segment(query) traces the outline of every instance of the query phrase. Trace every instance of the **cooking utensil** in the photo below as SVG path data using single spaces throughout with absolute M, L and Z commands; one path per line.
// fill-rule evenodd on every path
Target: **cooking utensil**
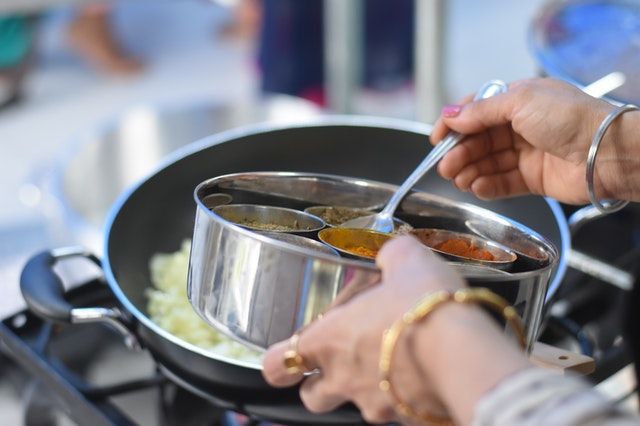
M 261 234 L 273 239 L 308 249 L 317 251 L 326 254 L 334 256 L 339 256 L 339 253 L 334 249 L 328 245 L 310 238 L 298 235 L 283 233 L 265 232 L 261 232 Z
M 313 215 L 297 210 L 279 207 L 255 205 L 249 204 L 220 205 L 212 210 L 221 217 L 242 227 L 259 231 L 274 232 L 309 233 L 316 232 L 325 227 L 325 223 L 319 218 Z M 209 196 L 207 195 L 202 201 L 203 203 Z
M 263 379 L 258 365 L 248 364 L 195 346 L 167 332 L 148 318 L 146 294 L 151 285 L 149 262 L 154 253 L 175 251 L 194 232 L 193 187 L 212 176 L 249 170 L 301 170 L 318 173 L 350 174 L 386 182 L 399 182 L 415 163 L 414 159 L 423 158 L 430 127 L 421 124 L 381 118 L 335 117 L 297 126 L 262 125 L 215 135 L 194 144 L 169 159 L 157 170 L 121 197 L 111 210 L 104 236 L 105 241 L 104 254 L 101 264 L 108 287 L 120 301 L 117 307 L 71 307 L 64 301 L 62 287 L 52 268 L 64 256 L 85 257 L 84 251 L 49 252 L 36 256 L 25 267 L 22 278 L 22 290 L 31 310 L 42 317 L 60 322 L 79 321 L 78 313 L 84 313 L 82 321 L 104 321 L 118 325 L 120 332 L 138 340 L 160 364 L 160 368 L 172 380 L 185 387 L 195 383 L 202 388 L 223 392 L 240 407 L 258 417 L 267 419 L 278 417 L 283 424 L 330 424 L 361 423 L 362 419 L 356 410 L 341 409 L 322 415 L 311 414 L 303 408 L 296 388 L 272 389 Z M 518 221 L 543 234 L 560 249 L 559 267 L 553 268 L 548 296 L 553 294 L 565 272 L 565 254 L 569 248 L 569 236 L 565 217 L 557 202 L 540 197 L 528 196 L 486 203 L 468 194 L 460 192 L 435 174 L 419 185 L 430 194 L 410 194 L 401 205 L 402 214 L 425 222 L 424 226 L 448 220 L 443 216 L 450 211 L 476 211 L 479 216 L 487 211 L 463 202 L 468 201 Z M 367 197 L 362 206 L 383 205 L 396 188 L 388 183 L 375 188 L 358 178 L 351 187 Z M 323 190 L 305 194 L 309 205 L 327 204 L 346 205 L 332 197 L 325 197 L 327 188 L 340 187 L 340 182 L 330 181 L 312 186 Z M 504 290 L 515 288 L 513 282 L 498 282 L 494 284 Z M 536 277 L 528 276 L 531 289 Z M 242 184 L 251 187 L 257 183 L 251 181 Z M 525 296 L 520 300 L 509 297 L 521 305 Z M 349 200 L 359 193 L 351 192 Z M 492 284 L 485 279 L 482 284 Z M 362 161 L 354 162 L 356 156 Z
M 197 206 L 189 270 L 188 297 L 195 310 L 203 319 L 231 337 L 256 349 L 263 349 L 288 337 L 322 313 L 337 299 L 345 301 L 344 291 L 355 295 L 354 289 L 362 289 L 378 282 L 380 273 L 370 261 L 383 244 L 392 235 L 364 229 L 328 228 L 319 232 L 319 239 L 340 251 L 358 259 L 367 258 L 368 262 L 327 256 L 264 238 L 260 235 L 232 224 L 219 215 L 219 210 L 229 208 L 234 205 L 221 206 L 211 211 L 202 202 L 209 194 L 229 191 L 251 203 L 256 199 L 268 199 L 279 205 L 304 204 L 303 194 L 307 194 L 311 203 L 315 187 L 332 186 L 337 192 L 341 188 L 348 193 L 384 187 L 381 183 L 358 178 L 331 175 L 283 172 L 252 172 L 225 175 L 206 180 L 196 187 L 194 194 Z M 529 321 L 539 319 L 547 281 L 557 257 L 557 252 L 550 242 L 523 226 L 487 210 L 451 200 L 433 199 L 428 193 L 414 192 L 412 205 L 417 211 L 431 213 L 432 206 L 447 211 L 448 229 L 462 229 L 468 221 L 487 222 L 511 237 L 535 235 L 541 250 L 548 253 L 547 262 L 540 264 L 514 263 L 509 276 L 494 276 L 496 283 L 505 278 L 498 292 L 513 303 L 518 299 L 528 334 L 528 344 L 532 344 L 537 326 Z M 271 181 L 278 194 L 265 193 L 264 181 Z M 409 224 L 419 223 L 421 218 L 405 216 Z M 292 198 L 286 196 L 286 188 L 295 188 Z M 306 191 L 300 191 L 301 182 L 308 186 Z M 509 263 L 493 263 L 505 268 Z M 242 194 L 236 189 L 243 187 Z
M 304 211 L 319 217 L 329 226 L 339 226 L 343 223 L 354 218 L 371 215 L 372 212 L 364 209 L 339 206 L 312 206 L 304 209 Z
M 374 260 L 382 245 L 392 238 L 390 234 L 377 232 L 372 230 L 356 228 L 327 228 L 319 232 L 318 236 L 321 241 L 349 257 L 362 258 L 369 260 Z
M 518 257 L 512 250 L 493 241 L 469 233 L 457 232 L 439 229 L 414 229 L 410 233 L 418 238 L 420 242 L 444 257 L 457 262 L 477 264 L 493 268 L 504 270 L 508 270 L 513 264 Z M 482 258 L 470 255 L 468 256 L 453 252 L 444 245 L 452 240 L 456 242 L 462 242 L 466 249 L 471 247 L 475 250 L 480 250 L 490 255 L 490 259 Z
M 219 206 L 231 203 L 232 199 L 231 195 L 225 194 L 209 194 L 204 200 L 203 198 L 203 203 L 207 208 L 212 209 Z
M 451 132 L 431 150 L 427 156 L 398 189 L 390 199 L 382 211 L 374 215 L 352 219 L 340 225 L 346 228 L 364 228 L 389 233 L 394 230 L 393 215 L 402 200 L 416 183 L 433 167 L 458 143 L 464 138 L 464 135 L 455 132 Z M 473 100 L 485 99 L 498 94 L 507 91 L 507 86 L 504 82 L 497 80 L 492 80 L 483 85 L 477 93 Z
M 306 212 L 319 217 L 330 227 L 340 226 L 347 221 L 358 217 L 369 216 L 372 212 L 368 210 L 348 207 L 336 206 L 312 206 L 303 210 Z M 394 217 L 394 232 L 405 233 L 410 231 L 413 228 L 405 222 L 399 219 Z

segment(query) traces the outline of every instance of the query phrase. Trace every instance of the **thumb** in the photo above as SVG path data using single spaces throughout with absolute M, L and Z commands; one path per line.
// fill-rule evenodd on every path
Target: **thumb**
M 421 243 L 413 236 L 401 236 L 393 239 L 385 244 L 380 251 L 376 259 L 377 266 L 382 270 L 382 282 L 401 282 L 410 286 L 422 287 L 426 285 L 432 289 L 457 289 L 464 286 L 463 280 L 444 260 Z
M 416 266 L 421 267 L 428 267 L 428 265 L 439 262 L 438 256 L 421 243 L 414 236 L 403 236 L 395 238 L 383 245 L 376 259 L 377 266 L 382 270 L 385 275 L 392 274 L 397 270 L 403 270 L 412 269 Z

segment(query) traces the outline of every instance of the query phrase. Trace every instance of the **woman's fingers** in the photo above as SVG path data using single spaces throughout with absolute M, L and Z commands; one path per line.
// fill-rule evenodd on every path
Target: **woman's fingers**
M 445 179 L 450 180 L 457 176 L 460 171 L 467 165 L 476 161 L 488 155 L 492 149 L 492 145 L 487 134 L 481 134 L 479 135 L 472 135 L 467 137 L 450 151 L 440 162 L 437 169 L 439 174 Z
M 320 355 L 317 350 L 316 342 L 318 341 L 317 329 L 323 327 L 317 322 L 308 326 L 302 331 L 298 333 L 298 340 L 296 344 L 293 344 L 291 339 L 277 343 L 271 346 L 265 354 L 263 361 L 263 368 L 262 372 L 265 379 L 269 384 L 275 387 L 286 387 L 291 386 L 301 381 L 304 377 L 302 370 L 310 371 L 319 367 L 319 363 L 318 359 Z M 287 351 L 295 351 L 301 358 L 303 365 L 300 372 L 293 374 L 288 370 L 285 364 L 285 358 Z M 319 334 L 322 335 L 322 329 Z
M 451 130 L 468 135 L 479 133 L 493 127 L 510 123 L 514 113 L 514 109 L 515 105 L 514 101 L 515 95 L 510 92 L 506 92 L 494 96 L 490 98 L 471 102 L 463 102 L 458 105 L 450 105 L 443 108 L 443 113 L 436 123 L 432 132 L 430 140 L 432 144 L 436 144 Z
M 325 377 L 321 374 L 308 377 L 303 383 L 300 389 L 300 396 L 305 406 L 311 411 L 317 413 L 331 411 L 344 403 L 348 399 L 343 396 L 343 392 L 335 386 L 335 381 L 329 378 Z
M 469 190 L 479 198 L 486 200 L 528 194 L 530 191 L 524 180 L 520 170 L 514 169 L 507 172 L 479 177 L 472 182 Z
M 286 387 L 291 386 L 301 381 L 305 377 L 301 374 L 290 374 L 284 364 L 284 360 L 286 351 L 289 350 L 289 340 L 280 342 L 270 347 L 266 353 L 263 362 L 263 368 L 262 372 L 265 379 L 269 384 L 275 387 Z M 304 357 L 305 362 L 309 362 Z
M 383 246 L 376 259 L 377 264 L 383 272 L 384 277 L 385 276 L 396 271 L 405 271 L 416 266 L 427 269 L 431 258 L 433 257 L 415 237 L 408 236 L 394 238 Z M 387 280 L 383 278 L 383 281 Z
M 511 149 L 493 153 L 475 162 L 468 164 L 454 176 L 454 183 L 457 188 L 463 191 L 468 191 L 475 180 L 482 176 L 486 176 L 493 175 L 510 171 L 518 167 L 518 156 L 515 151 Z
M 510 123 L 514 113 L 514 95 L 510 92 L 506 92 L 494 96 L 490 98 L 472 102 L 464 105 L 458 114 L 450 117 L 442 116 L 442 120 L 444 125 L 453 130 L 463 134 L 474 134 L 479 133 L 493 127 Z
M 443 121 L 441 116 L 436 122 L 432 131 L 430 138 L 430 142 L 434 145 L 440 142 L 446 135 L 450 130 Z M 472 101 L 474 96 L 473 94 L 470 94 L 461 99 L 457 104 L 452 105 L 448 105 L 444 107 L 441 115 L 445 114 L 450 115 L 449 112 L 453 111 L 452 107 L 460 107 Z

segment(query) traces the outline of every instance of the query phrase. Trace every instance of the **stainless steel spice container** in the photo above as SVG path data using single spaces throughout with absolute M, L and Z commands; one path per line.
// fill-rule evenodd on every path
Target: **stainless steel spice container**
M 246 229 L 226 220 L 209 209 L 203 201 L 208 195 L 222 193 L 230 195 L 236 203 L 268 205 L 302 210 L 313 205 L 336 205 L 361 208 L 375 208 L 381 206 L 395 190 L 395 186 L 367 180 L 329 175 L 282 172 L 255 172 L 220 176 L 201 183 L 195 190 L 196 216 L 189 269 L 188 297 L 195 310 L 208 322 L 226 334 L 254 348 L 263 349 L 276 342 L 287 338 L 334 304 L 339 304 L 366 288 L 379 282 L 381 272 L 370 262 L 336 257 L 283 241 Z M 521 252 L 508 273 L 476 273 L 477 268 L 461 267 L 460 271 L 472 285 L 483 285 L 500 294 L 518 309 L 525 323 L 527 343 L 530 347 L 535 340 L 550 274 L 558 258 L 558 251 L 548 240 L 522 225 L 483 208 L 416 191 L 407 197 L 397 212 L 397 216 L 416 228 L 426 227 L 471 233 L 480 228 L 498 243 L 508 247 L 515 241 L 523 241 L 539 255 L 533 258 Z

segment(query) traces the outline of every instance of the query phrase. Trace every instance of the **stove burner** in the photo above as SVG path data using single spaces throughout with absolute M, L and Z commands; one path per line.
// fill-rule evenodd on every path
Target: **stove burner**
M 61 413 L 80 424 L 109 425 L 160 424 L 164 426 L 179 425 L 215 425 L 228 426 L 270 424 L 261 419 L 268 419 L 288 424 L 314 424 L 307 422 L 301 423 L 297 418 L 305 415 L 303 407 L 293 405 L 282 407 L 287 402 L 273 400 L 240 404 L 238 392 L 203 386 L 192 380 L 187 380 L 171 368 L 156 362 L 146 351 L 131 352 L 123 344 L 119 335 L 100 324 L 57 325 L 39 319 L 27 310 L 0 322 L 0 356 L 4 353 L 32 377 L 24 387 L 25 424 L 29 426 L 55 425 Z M 96 280 L 68 292 L 68 299 L 79 304 L 112 304 L 116 302 L 103 284 Z M 344 424 L 344 419 L 332 422 L 329 416 L 328 424 Z M 351 424 L 361 422 L 354 410 L 354 420 Z
M 155 424 L 164 426 L 181 425 L 269 425 L 264 420 L 291 425 L 316 425 L 321 423 L 305 411 L 295 398 L 284 398 L 278 393 L 246 390 L 219 386 L 188 375 L 179 365 L 170 365 L 152 357 L 147 351 L 130 351 L 123 345 L 121 336 L 100 324 L 59 325 L 44 321 L 28 311 L 23 311 L 0 322 L 0 358 L 4 354 L 29 374 L 29 382 L 21 385 L 24 394 L 25 424 L 29 426 L 55 425 L 61 414 L 80 424 L 111 425 Z M 571 270 L 554 298 L 545 330 L 541 337 L 543 342 L 593 355 L 598 365 L 596 372 L 588 378 L 597 383 L 611 376 L 630 362 L 620 343 L 618 316 L 621 300 L 628 296 L 627 292 L 595 279 L 588 279 L 581 273 Z M 631 207 L 618 214 L 587 225 L 574 235 L 573 245 L 578 249 L 624 268 L 637 277 L 640 271 L 640 213 Z M 76 306 L 116 306 L 116 300 L 102 280 L 94 280 L 67 293 L 66 298 Z M 354 408 L 322 416 L 322 424 L 358 424 L 362 421 Z M 5 376 L 14 376 L 16 369 L 8 367 Z M 0 361 L 0 367 L 6 366 L 8 362 Z

